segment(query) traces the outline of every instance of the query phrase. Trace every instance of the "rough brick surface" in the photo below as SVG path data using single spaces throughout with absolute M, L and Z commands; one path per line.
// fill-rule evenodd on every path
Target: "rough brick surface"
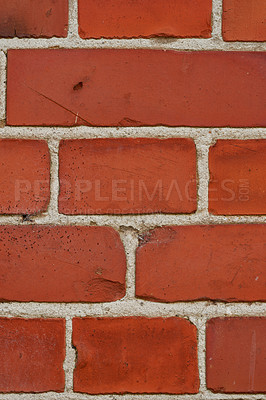
M 265 339 L 266 329 L 266 318 L 227 318 L 223 319 L 217 318 L 209 321 L 207 325 L 207 352 L 206 356 L 207 366 L 207 387 L 215 392 L 236 393 L 266 393 L 266 382 L 265 378 L 266 364 L 266 343 Z
M 209 159 L 210 178 L 209 189 L 209 209 L 212 214 L 223 215 L 247 215 L 266 214 L 266 140 L 218 140 L 214 146 L 210 148 Z
M 59 37 L 67 37 L 68 19 L 68 0 L 0 0 L 0 37 L 6 38 L 11 37 L 17 37 L 21 38 L 26 37 L 43 38 L 41 37 L 49 38 L 54 36 Z
M 197 334 L 195 326 L 183 319 L 175 318 L 164 319 L 158 318 L 153 319 L 128 317 L 129 318 L 97 318 L 73 319 L 73 343 L 77 350 L 78 357 L 74 377 L 74 391 L 94 394 L 115 393 L 194 393 L 198 392 L 199 382 L 197 364 Z
M 223 38 L 227 41 L 266 41 L 266 5 L 265 0 L 223 0 Z
M 96 139 L 94 140 L 67 140 L 61 142 L 59 156 L 60 161 L 59 174 L 61 185 L 59 204 L 59 211 L 66 214 L 131 214 L 160 212 L 177 213 L 190 213 L 195 211 L 197 206 L 196 165 L 196 152 L 195 145 L 192 139 L 169 139 L 165 140 L 153 139 Z
M 123 297 L 125 293 L 125 279 L 126 265 L 124 249 L 118 234 L 113 229 L 108 227 L 44 226 L 27 226 L 23 227 L 13 226 L 0 227 L 0 275 L 1 279 L 0 294 L 1 299 L 11 301 L 78 302 L 95 302 L 114 301 Z
M 1 350 L 0 365 L 0 392 L 6 393 L 11 392 L 42 392 L 53 391 L 60 392 L 64 391 L 65 382 L 64 375 L 63 364 L 65 356 L 65 322 L 61 319 L 15 319 L 0 318 L 0 346 Z
M 137 251 L 136 268 L 136 296 L 150 300 L 167 302 L 201 300 L 205 299 L 212 300 L 235 301 L 266 301 L 266 273 L 265 269 L 266 241 L 266 225 L 231 225 L 229 226 L 186 226 L 158 228 L 153 231 L 147 233 Z
M 46 210 L 48 206 L 50 197 L 49 189 L 50 183 L 50 158 L 47 144 L 45 141 L 8 139 L 0 139 L 0 214 L 35 214 Z
M 189 0 L 167 0 L 137 0 L 133 1 L 115 0 L 79 0 L 79 33 L 82 38 L 98 38 L 103 37 L 107 38 L 158 37 L 200 37 L 207 38 L 211 37 L 211 16 L 212 4 L 211 0 L 199 0 L 192 2 Z
M 76 125 L 121 126 L 167 125 L 172 126 L 230 126 L 235 127 L 248 126 L 266 126 L 265 108 L 266 96 L 265 62 L 266 54 L 258 52 L 186 52 L 151 50 L 87 49 L 57 50 L 9 50 L 8 56 L 7 99 L 7 125 L 52 125 L 71 126 Z

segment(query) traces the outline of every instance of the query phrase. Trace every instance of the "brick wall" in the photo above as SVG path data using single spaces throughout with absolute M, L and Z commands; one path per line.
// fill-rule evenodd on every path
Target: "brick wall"
M 22 0 L 0 0 L 0 389 L 0 400 L 179 400 L 266 399 L 266 223 L 266 54 L 266 15 L 265 0 Z

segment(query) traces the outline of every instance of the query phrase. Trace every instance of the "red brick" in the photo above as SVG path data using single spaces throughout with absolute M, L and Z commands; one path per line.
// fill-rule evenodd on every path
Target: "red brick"
M 74 391 L 93 394 L 116 393 L 198 393 L 199 383 L 197 364 L 197 334 L 195 326 L 183 319 L 177 318 L 156 318 L 152 319 L 133 317 L 125 318 L 95 318 L 73 319 L 73 343 L 77 350 L 78 357 L 74 374 Z
M 65 356 L 65 322 L 61 319 L 15 319 L 0 318 L 0 346 L 1 350 L 0 365 L 0 392 L 6 393 L 11 392 L 45 392 L 50 391 L 63 392 L 65 387 L 63 364 Z
M 68 0 L 0 0 L 0 37 L 6 38 L 13 37 L 17 37 L 21 38 L 25 37 L 44 38 L 49 38 L 54 36 L 59 37 L 67 37 L 68 21 Z
M 265 0 L 223 0 L 223 37 L 225 41 L 266 41 L 266 7 Z
M 50 157 L 47 143 L 44 141 L 32 140 L 0 139 L 0 214 L 35 214 L 47 210 L 50 198 L 49 185 L 50 187 Z
M 59 211 L 66 214 L 131 214 L 160 212 L 175 213 L 190 213 L 195 211 L 197 206 L 196 165 L 196 152 L 195 145 L 192 139 L 142 139 L 106 139 L 84 140 L 66 140 L 61 142 L 59 155 L 60 161 L 59 175 L 61 183 L 59 202 Z
M 108 227 L 46 226 L 1 226 L 0 231 L 0 275 L 1 279 L 0 298 L 6 301 L 73 302 L 93 302 L 114 301 L 123 297 L 125 293 L 125 278 L 126 266 L 125 255 L 122 243 L 117 232 Z
M 212 214 L 221 215 L 249 215 L 266 214 L 266 140 L 218 140 L 214 146 L 210 149 L 209 158 L 210 179 L 209 186 L 209 210 Z
M 265 339 L 266 333 L 266 318 L 218 318 L 210 320 L 207 325 L 207 352 L 206 356 L 207 366 L 207 387 L 215 392 L 234 393 L 259 393 L 266 392 L 266 382 L 265 378 L 266 364 L 266 343 Z
M 249 126 L 266 126 L 265 106 L 266 96 L 265 62 L 266 54 L 261 52 L 186 52 L 142 49 L 56 49 L 34 49 L 30 50 L 9 50 L 8 56 L 7 99 L 7 124 L 13 125 L 73 126 L 78 125 L 113 126 L 143 126 L 147 125 L 192 126 L 230 126 L 234 127 Z
M 266 301 L 265 245 L 266 239 L 266 225 L 230 225 L 228 226 L 184 226 L 159 228 L 147 233 L 137 251 L 136 264 L 136 296 L 153 301 L 167 302 L 201 300 L 244 301 Z
M 193 2 L 189 0 L 167 0 L 137 0 L 133 1 L 115 0 L 79 0 L 79 33 L 82 38 L 114 38 L 151 37 L 200 37 L 207 38 L 211 37 L 211 18 L 212 4 L 211 0 L 200 0 Z

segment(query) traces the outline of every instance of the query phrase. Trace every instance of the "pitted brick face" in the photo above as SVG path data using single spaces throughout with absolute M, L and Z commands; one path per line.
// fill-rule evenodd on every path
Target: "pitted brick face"
M 21 226 L 10 227 L 0 227 L 0 255 L 1 259 L 0 272 L 2 279 L 0 290 L 0 298 L 7 301 L 67 302 L 106 302 L 118 300 L 125 295 L 125 283 L 126 263 L 124 249 L 118 234 L 110 227 L 46 226 Z

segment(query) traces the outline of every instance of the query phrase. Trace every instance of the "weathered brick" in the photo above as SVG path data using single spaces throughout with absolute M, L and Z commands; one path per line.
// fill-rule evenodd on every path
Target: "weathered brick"
M 265 0 L 223 0 L 223 37 L 225 41 L 266 41 L 266 7 Z
M 65 384 L 63 365 L 65 354 L 65 322 L 61 319 L 38 319 L 0 318 L 0 346 L 1 350 L 0 365 L 0 392 L 6 393 L 11 392 L 46 392 L 50 391 L 63 392 Z
M 51 226 L 30 226 L 0 226 L 0 275 L 1 279 L 0 298 L 6 301 L 82 302 L 95 302 L 114 301 L 123 297 L 125 293 L 125 283 L 126 263 L 124 249 L 118 234 L 112 228 L 106 227 Z
M 186 52 L 142 49 L 58 49 L 38 49 L 34 50 L 9 50 L 8 55 L 7 88 L 7 125 L 72 126 L 76 125 L 115 126 L 143 126 L 147 125 L 192 126 L 228 126 L 235 127 L 266 126 L 265 108 L 266 96 L 265 62 L 266 54 L 261 52 Z
M 147 233 L 137 251 L 136 264 L 136 296 L 153 301 L 173 302 L 178 301 L 207 300 L 238 301 L 266 301 L 266 273 L 265 269 L 266 241 L 266 225 L 235 225 L 219 226 L 174 226 L 159 228 Z
M 175 318 L 156 318 L 152 319 L 133 317 L 125 318 L 86 318 L 73 320 L 73 343 L 77 351 L 77 361 L 74 373 L 74 391 L 92 394 L 117 393 L 189 393 L 198 393 L 199 381 L 197 363 L 197 334 L 195 326 L 185 319 Z
M 223 215 L 247 215 L 266 214 L 266 140 L 218 140 L 214 146 L 210 148 L 209 159 L 210 178 L 209 187 L 209 210 L 212 214 Z
M 59 154 L 60 162 L 59 172 L 60 182 L 59 212 L 67 214 L 134 214 L 159 212 L 172 213 L 190 213 L 195 211 L 197 206 L 196 161 L 196 152 L 195 145 L 192 139 L 142 139 L 114 139 L 66 140 L 61 142 Z
M 234 393 L 266 393 L 266 387 L 265 373 L 266 369 L 266 343 L 265 339 L 266 329 L 266 318 L 253 317 L 247 318 L 240 318 L 216 318 L 209 321 L 207 325 L 207 336 L 206 340 L 207 352 L 206 356 L 207 368 L 207 387 L 215 392 Z
M 0 37 L 6 38 L 13 37 L 17 37 L 22 38 L 26 37 L 43 38 L 49 38 L 54 36 L 59 37 L 67 37 L 68 21 L 68 0 L 0 0 Z
M 45 141 L 12 139 L 0 139 L 0 214 L 35 214 L 47 210 L 50 198 L 50 157 L 47 143 Z
M 133 1 L 115 0 L 79 0 L 79 33 L 82 38 L 99 38 L 103 37 L 108 38 L 157 37 L 198 37 L 207 38 L 211 37 L 211 18 L 212 4 L 211 0 L 199 0 L 192 2 L 189 0 L 167 0 L 137 0 Z

